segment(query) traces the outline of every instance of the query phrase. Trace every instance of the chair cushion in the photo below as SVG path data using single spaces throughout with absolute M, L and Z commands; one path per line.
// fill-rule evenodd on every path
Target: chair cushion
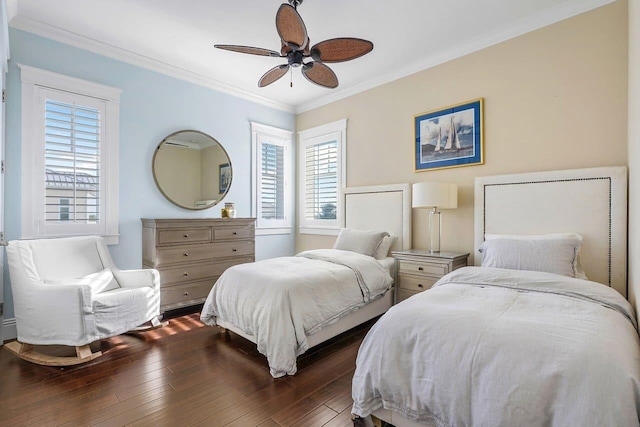
M 43 280 L 72 279 L 84 277 L 90 274 L 102 271 L 105 267 L 102 262 L 94 239 L 68 238 L 70 239 L 46 239 L 30 241 L 29 246 L 38 275 Z
M 149 287 L 143 287 L 139 288 L 122 288 L 94 295 L 93 302 L 93 313 L 95 317 L 99 335 L 105 337 L 116 335 L 132 329 L 144 323 L 157 315 L 157 304 L 154 303 L 160 295 L 154 295 L 154 290 Z
M 120 287 L 117 281 L 114 277 L 112 271 L 108 269 L 104 269 L 104 270 L 94 273 L 89 274 L 83 277 L 66 279 L 45 279 L 44 283 L 50 284 L 71 285 L 87 285 L 91 287 L 93 294 L 119 289 Z

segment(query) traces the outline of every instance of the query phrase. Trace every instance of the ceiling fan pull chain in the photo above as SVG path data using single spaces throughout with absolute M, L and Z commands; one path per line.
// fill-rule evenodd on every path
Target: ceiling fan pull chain
M 291 89 L 293 87 L 292 76 L 292 66 L 290 69 L 290 85 Z

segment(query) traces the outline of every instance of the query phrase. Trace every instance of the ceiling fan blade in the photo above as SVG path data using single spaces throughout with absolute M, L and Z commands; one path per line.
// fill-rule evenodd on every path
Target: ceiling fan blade
M 329 88 L 336 88 L 338 85 L 338 79 L 334 72 L 327 66 L 320 62 L 313 61 L 303 65 L 302 70 L 302 74 L 310 81 L 318 85 Z
M 311 57 L 316 61 L 331 63 L 347 61 L 358 58 L 372 51 L 373 47 L 373 43 L 367 40 L 356 38 L 335 38 L 319 42 L 311 48 Z
M 307 46 L 308 40 L 306 28 L 302 19 L 294 7 L 288 4 L 282 4 L 278 10 L 276 17 L 276 25 L 278 33 L 282 41 L 294 50 L 302 50 Z
M 284 64 L 275 67 L 266 72 L 260 79 L 258 83 L 258 87 L 264 87 L 274 82 L 286 74 L 289 68 L 289 64 Z
M 217 48 L 236 52 L 263 56 L 280 57 L 280 53 L 272 50 L 254 47 L 247 46 L 231 45 L 213 45 Z

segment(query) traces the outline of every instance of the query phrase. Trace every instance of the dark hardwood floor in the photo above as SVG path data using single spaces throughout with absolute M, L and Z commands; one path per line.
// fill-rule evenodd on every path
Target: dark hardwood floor
M 224 334 L 216 327 L 206 326 L 199 321 L 199 313 L 190 313 L 171 318 L 168 327 L 140 334 L 118 336 L 92 344 L 93 350 L 102 349 L 103 356 L 87 364 L 68 368 L 45 367 L 23 361 L 5 349 L 0 349 L 0 425 L 7 426 L 254 426 L 270 427 L 275 426 L 351 426 L 351 382 L 358 348 L 372 321 L 309 351 L 298 359 L 298 374 L 274 380 L 270 375 L 265 357 L 257 352 L 255 345 L 232 333 Z

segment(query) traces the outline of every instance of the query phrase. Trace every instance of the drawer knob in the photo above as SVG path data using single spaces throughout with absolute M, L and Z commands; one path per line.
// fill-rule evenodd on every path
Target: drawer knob
M 233 252 L 237 252 L 237 249 L 233 248 L 232 250 Z
M 188 232 L 187 234 L 186 232 L 184 235 L 184 238 L 188 238 L 189 236 Z
M 184 296 L 188 296 L 190 294 L 188 292 L 184 292 Z
M 186 277 L 190 274 L 188 272 L 184 272 L 183 276 L 184 275 Z
M 419 289 L 420 288 L 423 288 L 423 284 L 418 284 Z
M 189 255 L 188 252 L 185 252 L 184 255 L 186 257 L 190 256 Z
M 237 235 L 237 231 L 236 233 L 234 230 L 233 235 Z
M 423 271 L 423 267 L 418 267 L 419 272 L 420 271 Z

